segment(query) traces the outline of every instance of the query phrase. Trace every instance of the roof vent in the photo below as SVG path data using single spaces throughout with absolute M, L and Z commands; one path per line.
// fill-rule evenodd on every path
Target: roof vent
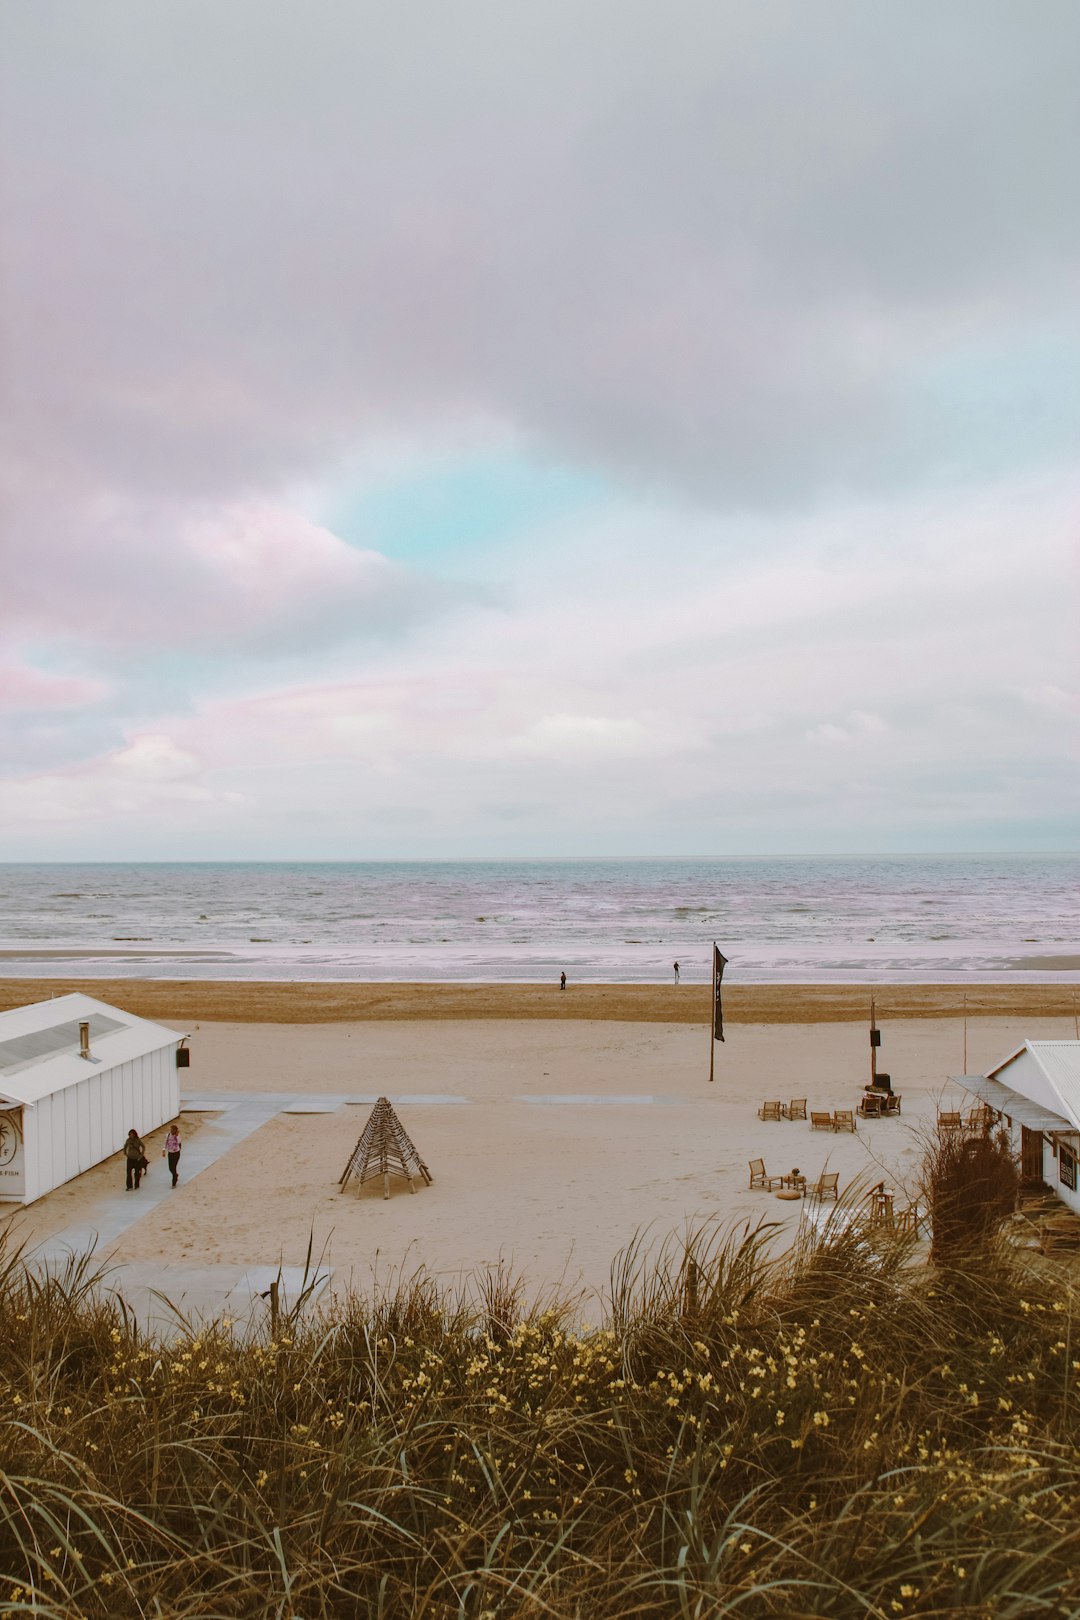
M 91 1057 L 90 1046 L 90 1031 L 89 1020 L 79 1022 L 79 1032 L 80 1056 L 89 1060 Z

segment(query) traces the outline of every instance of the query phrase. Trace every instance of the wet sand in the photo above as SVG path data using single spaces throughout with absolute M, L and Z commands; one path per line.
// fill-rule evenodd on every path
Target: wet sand
M 562 1020 L 702 1025 L 705 1040 L 711 1000 L 708 985 L 570 985 L 562 993 L 557 984 L 290 982 L 37 978 L 0 980 L 0 1010 L 79 990 L 144 1017 L 163 1020 L 295 1024 L 398 1020 Z M 724 1024 L 803 1024 L 866 1021 L 873 995 L 879 1018 L 935 1019 L 969 1017 L 1072 1017 L 1080 996 L 1075 986 L 1047 984 L 885 984 L 731 984 L 723 988 Z

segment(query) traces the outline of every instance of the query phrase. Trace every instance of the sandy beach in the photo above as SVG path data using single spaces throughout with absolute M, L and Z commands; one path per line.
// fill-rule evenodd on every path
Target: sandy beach
M 634 991 L 639 1017 L 573 1017 L 570 991 L 563 1017 L 421 1016 L 420 1001 L 448 987 L 346 987 L 340 992 L 394 999 L 414 1010 L 331 1022 L 198 1020 L 168 1019 L 191 1033 L 192 1067 L 181 1077 L 188 1159 L 201 1133 L 235 1103 L 260 1098 L 266 1121 L 192 1179 L 182 1172 L 179 1188 L 130 1224 L 106 1252 L 118 1264 L 236 1266 L 301 1265 L 310 1242 L 339 1287 L 425 1266 L 449 1283 L 502 1263 L 525 1276 L 531 1288 L 605 1289 L 612 1259 L 639 1231 L 654 1242 L 704 1222 L 778 1221 L 789 1235 L 803 1207 L 748 1188 L 748 1160 L 761 1156 L 770 1172 L 838 1170 L 841 1185 L 888 1181 L 902 1204 L 915 1184 L 921 1139 L 940 1103 L 967 1103 L 948 1080 L 963 1070 L 962 1019 L 932 1015 L 928 998 L 914 1016 L 889 1017 L 889 1007 L 909 1004 L 912 987 L 876 990 L 883 1041 L 879 1061 L 903 1099 L 901 1119 L 861 1122 L 855 1135 L 815 1131 L 808 1122 L 762 1122 L 757 1107 L 766 1098 L 806 1097 L 810 1108 L 856 1107 L 870 1065 L 865 1016 L 823 1015 L 833 995 L 854 1008 L 852 992 L 770 986 L 770 1005 L 802 1009 L 799 1021 L 745 1021 L 752 999 L 736 996 L 726 1042 L 716 1047 L 716 1083 L 708 1083 L 708 1032 L 700 1024 L 643 1018 L 639 1009 L 669 1004 L 670 993 Z M 435 1180 L 412 1195 L 397 1181 L 387 1203 L 376 1184 L 340 1191 L 338 1182 L 376 1096 L 389 1095 Z M 123 1179 L 118 1157 L 4 1220 L 11 1237 L 32 1245 L 86 1222 Z M 1073 1037 L 1073 1019 L 1017 1010 L 968 1017 L 968 1068 L 983 1069 L 1028 1038 Z M 107 987 L 119 1003 L 137 1010 L 175 991 L 161 985 Z M 204 1006 L 243 1005 L 252 987 L 199 986 Z M 276 993 L 288 1008 L 294 987 L 259 987 L 256 1003 L 264 1008 Z M 505 987 L 479 987 L 486 1006 L 506 1005 Z M 154 1137 L 150 1179 L 167 1175 Z M 1031 995 L 995 986 L 986 999 Z M 298 1112 L 308 1097 L 319 1112 Z
M 406 982 L 201 980 L 55 977 L 51 978 L 0 978 L 0 1010 L 80 990 L 147 1018 L 180 1022 L 191 1020 L 281 1024 L 389 1020 L 551 1020 L 636 1022 L 699 1025 L 706 1041 L 710 994 L 708 985 L 640 984 L 570 984 L 563 993 L 557 984 Z M 774 1024 L 866 1021 L 873 996 L 880 1019 L 951 1018 L 989 1016 L 1073 1017 L 1080 992 L 1075 984 L 1035 983 L 971 984 L 726 983 L 723 994 L 725 1024 Z M 1062 971 L 1080 969 L 1080 957 L 1046 958 Z

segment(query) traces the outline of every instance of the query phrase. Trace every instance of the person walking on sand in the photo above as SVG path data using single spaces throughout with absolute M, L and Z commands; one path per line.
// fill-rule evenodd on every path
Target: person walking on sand
M 565 971 L 560 973 L 560 989 L 565 991 L 567 979 Z
M 126 1166 L 126 1190 L 139 1189 L 142 1173 L 147 1166 L 145 1152 L 145 1145 L 135 1128 L 131 1128 L 124 1144 L 124 1151 Z
M 182 1148 L 179 1123 L 175 1122 L 171 1127 L 167 1136 L 162 1157 L 166 1155 L 173 1188 L 178 1184 L 178 1165 Z
M 674 982 L 678 985 L 680 978 L 680 966 L 678 961 L 676 960 L 673 965 L 674 969 Z

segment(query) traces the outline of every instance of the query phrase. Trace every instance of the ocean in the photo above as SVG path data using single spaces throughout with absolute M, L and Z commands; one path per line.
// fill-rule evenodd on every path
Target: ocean
M 707 982 L 714 939 L 729 959 L 728 978 L 743 982 L 899 982 L 1028 981 L 1080 983 L 1080 855 L 978 856 L 769 858 L 729 860 L 594 860 L 0 865 L 0 975 L 226 979 L 541 982 L 565 973 L 576 982 L 664 982 L 678 959 L 684 982 Z

